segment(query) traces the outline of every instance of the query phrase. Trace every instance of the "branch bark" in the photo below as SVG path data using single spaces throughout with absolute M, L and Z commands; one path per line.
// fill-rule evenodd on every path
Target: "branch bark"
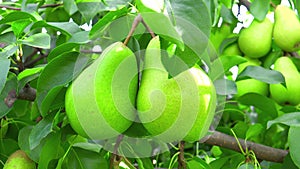
M 285 157 L 288 153 L 288 151 L 267 146 L 249 141 L 245 141 L 244 139 L 238 139 L 244 151 L 247 149 L 253 151 L 258 159 L 263 160 L 274 162 L 282 163 Z M 214 145 L 233 150 L 239 152 L 241 152 L 240 147 L 239 149 L 238 143 L 234 137 L 217 131 L 215 131 L 204 143 L 211 145 Z
M 5 8 L 11 10 L 15 10 L 20 11 L 21 9 L 21 8 L 10 6 L 4 5 L 0 5 L 0 8 Z M 62 5 L 64 4 L 46 4 L 39 7 L 42 8 L 47 8 L 51 7 L 52 8 L 57 7 Z

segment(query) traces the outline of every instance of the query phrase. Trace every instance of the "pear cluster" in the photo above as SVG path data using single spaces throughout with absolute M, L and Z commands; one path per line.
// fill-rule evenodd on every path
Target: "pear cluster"
M 254 19 L 248 28 L 245 28 L 240 31 L 237 41 L 229 45 L 222 51 L 221 55 L 228 56 L 236 55 L 243 56 L 247 61 L 238 65 L 238 73 L 240 73 L 248 66 L 260 66 L 267 60 L 273 59 L 272 52 L 272 47 L 276 46 L 282 50 L 284 54 L 291 52 L 298 52 L 300 49 L 300 26 L 299 19 L 295 12 L 290 8 L 279 4 L 274 11 L 274 24 L 266 17 L 262 22 Z M 281 84 L 268 84 L 255 79 L 247 79 L 236 81 L 237 91 L 235 97 L 239 97 L 247 93 L 255 93 L 272 98 L 280 105 L 300 105 L 300 76 L 299 71 L 289 55 L 283 55 L 274 59 L 272 69 L 280 72 L 285 77 L 285 85 Z
M 121 42 L 116 42 L 107 47 L 99 57 L 78 76 L 68 88 L 66 95 L 65 102 L 66 113 L 72 127 L 79 135 L 93 139 L 102 140 L 116 137 L 121 134 L 131 136 L 155 138 L 164 142 L 170 142 L 183 140 L 192 142 L 200 139 L 205 136 L 213 119 L 216 106 L 216 92 L 213 83 L 205 72 L 199 67 L 193 67 L 169 79 L 169 74 L 162 62 L 161 55 L 160 38 L 157 36 L 150 41 L 145 52 L 142 75 L 139 81 L 137 60 L 133 52 Z M 138 132 L 141 131 L 145 132 L 144 135 Z

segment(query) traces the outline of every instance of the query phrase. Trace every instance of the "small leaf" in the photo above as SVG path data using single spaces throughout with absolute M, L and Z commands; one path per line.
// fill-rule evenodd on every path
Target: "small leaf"
M 195 168 L 200 169 L 209 169 L 211 168 L 209 164 L 208 164 L 203 160 L 197 157 L 193 157 L 190 161 L 187 162 L 187 165 L 189 169 L 197 169 Z
M 35 68 L 30 68 L 26 69 L 20 73 L 19 73 L 17 77 L 19 82 L 18 85 L 18 89 L 22 89 L 27 83 L 39 77 L 40 73 L 44 68 L 45 67 L 37 67 Z
M 43 169 L 48 168 L 48 166 L 51 160 L 57 159 L 60 158 L 63 154 L 63 149 L 61 146 L 61 132 L 57 132 L 57 133 L 49 135 L 49 137 L 47 137 L 47 139 L 42 149 L 40 157 L 38 164 L 38 169 Z
M 55 47 L 56 48 L 52 49 L 47 58 L 48 62 L 49 62 L 56 57 L 60 56 L 61 54 L 66 53 L 72 51 L 74 50 L 72 49 L 79 47 L 79 44 L 77 43 L 64 43 L 60 45 Z
M 247 140 L 253 137 L 260 135 L 264 129 L 265 128 L 261 125 L 263 124 L 258 123 L 257 124 L 251 125 L 248 129 L 246 134 L 246 138 Z
M 89 32 L 87 31 L 80 31 L 82 32 L 78 32 L 72 35 L 72 36 L 69 40 L 68 42 L 73 43 L 82 44 L 86 44 L 90 41 L 89 38 Z
M 0 118 L 4 117 L 12 108 L 13 107 L 8 107 L 6 103 L 5 104 L 8 94 L 12 91 L 17 91 L 17 79 L 15 75 L 15 74 L 9 72 L 8 75 L 5 85 L 0 94 Z
M 21 19 L 23 20 L 18 20 L 13 22 L 11 25 L 13 31 L 16 36 L 16 37 L 20 37 L 22 34 L 25 28 L 31 23 L 32 23 L 32 20 L 30 19 Z
M 31 30 L 33 30 L 38 28 L 42 28 L 44 27 L 48 28 L 52 28 L 61 32 L 69 36 L 70 36 L 75 33 L 81 31 L 79 27 L 76 23 L 72 22 L 46 22 L 43 20 L 41 21 L 36 22 L 32 25 Z
M 225 72 L 229 71 L 230 67 L 231 69 L 232 67 L 245 62 L 248 60 L 244 58 L 244 57 L 236 55 L 231 56 L 225 55 L 221 55 L 219 58 L 222 63 L 223 67 Z M 213 65 L 212 67 L 214 67 Z
M 155 12 L 162 13 L 164 9 L 164 0 L 154 0 L 150 1 L 146 0 L 136 0 L 137 10 L 138 8 L 139 12 L 143 13 L 144 12 Z
M 8 23 L 11 22 L 24 19 L 31 19 L 32 21 L 36 21 L 35 17 L 32 15 L 26 12 L 16 11 L 14 12 L 12 12 L 7 15 L 2 19 L 0 20 L 0 24 Z
M 266 114 L 267 114 L 273 118 L 275 118 L 279 115 L 278 114 L 276 106 L 276 103 L 271 99 L 265 96 L 259 94 L 253 93 L 248 93 L 244 95 L 243 95 L 238 98 L 238 101 L 242 104 L 250 106 L 253 106 L 260 109 L 261 110 Z
M 52 113 L 42 119 L 38 124 L 34 126 L 29 136 L 29 142 L 30 148 L 31 150 L 35 148 L 40 144 L 41 140 L 51 133 L 53 131 L 52 128 L 53 124 L 53 120 L 55 113 Z
M 267 124 L 267 128 L 269 128 L 274 124 L 279 123 L 284 124 L 290 126 L 300 127 L 300 112 L 295 112 L 291 113 L 287 113 L 282 115 L 275 119 L 268 122 Z
M 44 117 L 47 113 L 51 104 L 54 100 L 59 91 L 79 74 L 86 65 L 89 58 L 86 56 L 81 55 L 77 52 L 67 52 L 69 53 L 64 53 L 49 62 L 42 72 L 38 80 L 37 89 L 37 96 L 36 100 L 40 111 Z
M 227 79 L 219 79 L 214 81 L 214 85 L 216 89 L 217 94 L 221 95 L 225 95 L 236 94 L 237 92 L 237 88 L 235 82 L 232 81 Z
M 33 35 L 32 35 L 28 37 L 23 40 L 22 41 L 23 44 L 30 46 L 46 49 L 50 49 L 50 39 L 51 39 L 49 34 L 45 33 L 38 33 Z
M 292 159 L 296 166 L 300 168 L 300 155 L 299 151 L 300 147 L 299 141 L 300 131 L 300 126 L 291 126 L 289 130 L 288 137 L 288 141 L 290 154 Z
M 64 8 L 68 13 L 69 15 L 73 15 L 77 10 L 78 12 L 78 9 L 74 0 L 63 0 Z
M 93 39 L 97 37 L 99 37 L 99 35 L 104 29 L 104 27 L 110 23 L 118 18 L 127 14 L 127 7 L 126 9 L 125 7 L 115 11 L 111 11 L 109 12 L 100 19 L 97 22 L 92 28 L 89 35 L 91 39 Z
M 2 51 L 1 53 L 0 51 L 0 57 L 5 58 L 9 58 L 11 56 L 17 51 L 18 47 L 15 45 L 8 45 L 10 46 L 6 46 Z
M 251 3 L 250 10 L 251 14 L 258 20 L 261 21 L 265 18 L 267 13 L 268 13 L 270 5 L 270 0 L 255 0 Z
M 10 65 L 10 60 L 4 57 L 0 57 L 0 73 L 1 71 L 0 78 L 0 94 L 5 85 L 9 69 Z
M 249 77 L 255 79 L 259 80 L 266 83 L 271 84 L 285 83 L 285 81 L 284 77 L 280 72 L 273 70 L 266 69 L 262 67 L 258 66 L 248 66 L 238 75 L 237 80 L 241 80 L 249 78 Z

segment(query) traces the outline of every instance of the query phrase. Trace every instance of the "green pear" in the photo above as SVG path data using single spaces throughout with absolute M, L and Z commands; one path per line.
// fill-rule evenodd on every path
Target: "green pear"
M 234 96 L 239 97 L 247 93 L 255 93 L 260 94 L 266 96 L 268 95 L 268 84 L 265 83 L 261 81 L 254 79 L 245 79 L 236 82 L 237 90 L 237 94 Z M 238 73 L 240 73 L 248 66 L 258 66 L 260 65 L 260 61 L 257 59 L 253 59 L 246 57 L 245 57 L 247 60 L 248 61 L 240 64 L 239 63 L 238 69 Z
M 300 49 L 300 25 L 299 20 L 296 14 L 293 10 L 288 7 L 282 5 L 278 5 L 275 10 L 275 20 L 273 33 L 273 37 L 275 42 L 279 47 L 285 51 L 290 52 L 296 51 Z
M 296 67 L 290 58 L 286 57 L 280 57 L 275 61 L 274 66 L 274 70 L 281 72 L 285 79 L 286 87 L 281 84 L 271 84 L 270 86 L 270 90 L 271 98 L 272 98 L 279 104 L 297 105 L 300 104 L 300 75 Z
M 101 140 L 114 137 L 122 133 L 129 128 L 136 117 L 135 109 L 134 105 L 135 105 L 138 81 L 137 74 L 137 65 L 135 56 L 132 51 L 121 42 L 116 42 L 105 49 L 101 55 L 75 79 L 68 89 L 66 93 L 65 103 L 66 113 L 73 129 L 80 135 L 94 139 L 98 139 Z
M 35 162 L 30 159 L 25 152 L 21 150 L 17 150 L 17 151 L 10 155 L 5 164 L 3 169 L 36 169 L 36 167 Z
M 149 43 L 146 50 L 144 62 L 144 68 L 142 72 L 142 77 L 137 99 L 137 103 L 138 115 L 141 121 L 152 137 L 165 142 L 169 142 L 183 140 L 191 142 L 198 140 L 204 136 L 205 136 L 213 119 L 216 106 L 216 92 L 213 83 L 204 71 L 199 68 L 191 68 L 169 79 L 169 74 L 163 65 L 161 59 L 160 41 L 159 37 L 155 37 Z
M 237 43 L 233 43 L 229 45 L 223 50 L 222 55 L 234 56 L 235 55 L 241 56 L 242 54 L 242 52 L 241 52 Z
M 264 20 L 260 22 L 256 20 L 253 20 L 249 27 L 241 30 L 238 41 L 239 47 L 242 52 L 247 56 L 251 58 L 259 58 L 265 55 L 269 52 L 271 48 L 272 40 L 273 23 L 267 18 L 264 19 Z

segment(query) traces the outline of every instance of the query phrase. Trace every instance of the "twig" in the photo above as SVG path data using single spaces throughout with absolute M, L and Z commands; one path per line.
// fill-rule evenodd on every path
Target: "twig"
M 243 139 L 238 139 L 244 151 L 247 149 L 250 150 L 254 151 L 255 154 L 258 159 L 274 162 L 277 162 L 282 163 L 285 157 L 288 153 L 288 152 L 289 151 L 280 149 L 274 148 L 260 144 L 255 143 L 250 141 L 246 141 Z M 230 149 L 238 152 L 242 152 L 241 151 L 237 143 L 235 138 L 229 135 L 216 131 L 204 142 L 204 143 L 212 145 L 216 145 L 221 147 Z
M 185 142 L 183 141 L 182 140 L 179 144 L 179 148 L 178 163 L 178 168 L 181 169 L 186 169 L 187 165 L 186 167 L 186 164 L 184 156 L 184 148 Z
M 41 60 L 47 57 L 49 55 L 47 54 L 40 53 L 42 54 L 33 60 L 29 61 L 25 63 L 25 67 L 31 67 L 36 63 Z
M 251 4 L 248 0 L 239 0 L 239 4 L 245 6 L 249 12 Z
M 18 99 L 23 100 L 34 101 L 36 97 L 36 90 L 27 85 L 28 86 L 26 86 L 20 91 L 18 95 L 17 94 L 15 90 L 11 90 L 8 94 L 6 98 L 4 100 L 5 103 L 9 108 L 13 106 L 14 102 Z
M 0 8 L 5 8 L 11 10 L 21 10 L 21 8 L 13 7 L 12 6 L 0 5 Z
M 64 5 L 62 4 L 46 4 L 39 7 L 42 8 L 47 8 L 52 7 L 52 8 Z
M 294 57 L 296 58 L 300 58 L 300 55 L 296 52 L 290 52 L 289 54 Z
M 123 136 L 122 134 L 118 136 L 116 142 L 116 144 L 115 144 L 113 153 L 110 159 L 110 169 L 113 169 L 113 167 L 116 162 L 118 163 L 120 162 L 122 158 L 118 155 L 118 149 L 121 142 L 124 136 L 124 134 Z
M 140 14 L 138 14 L 138 15 L 134 20 L 132 24 L 132 26 L 124 42 L 124 45 L 127 45 L 135 30 L 139 24 L 142 20 L 142 18 Z
M 151 35 L 153 39 L 155 36 L 155 35 L 153 31 L 151 29 L 145 22 L 142 18 L 142 21 L 141 21 L 144 26 Z

